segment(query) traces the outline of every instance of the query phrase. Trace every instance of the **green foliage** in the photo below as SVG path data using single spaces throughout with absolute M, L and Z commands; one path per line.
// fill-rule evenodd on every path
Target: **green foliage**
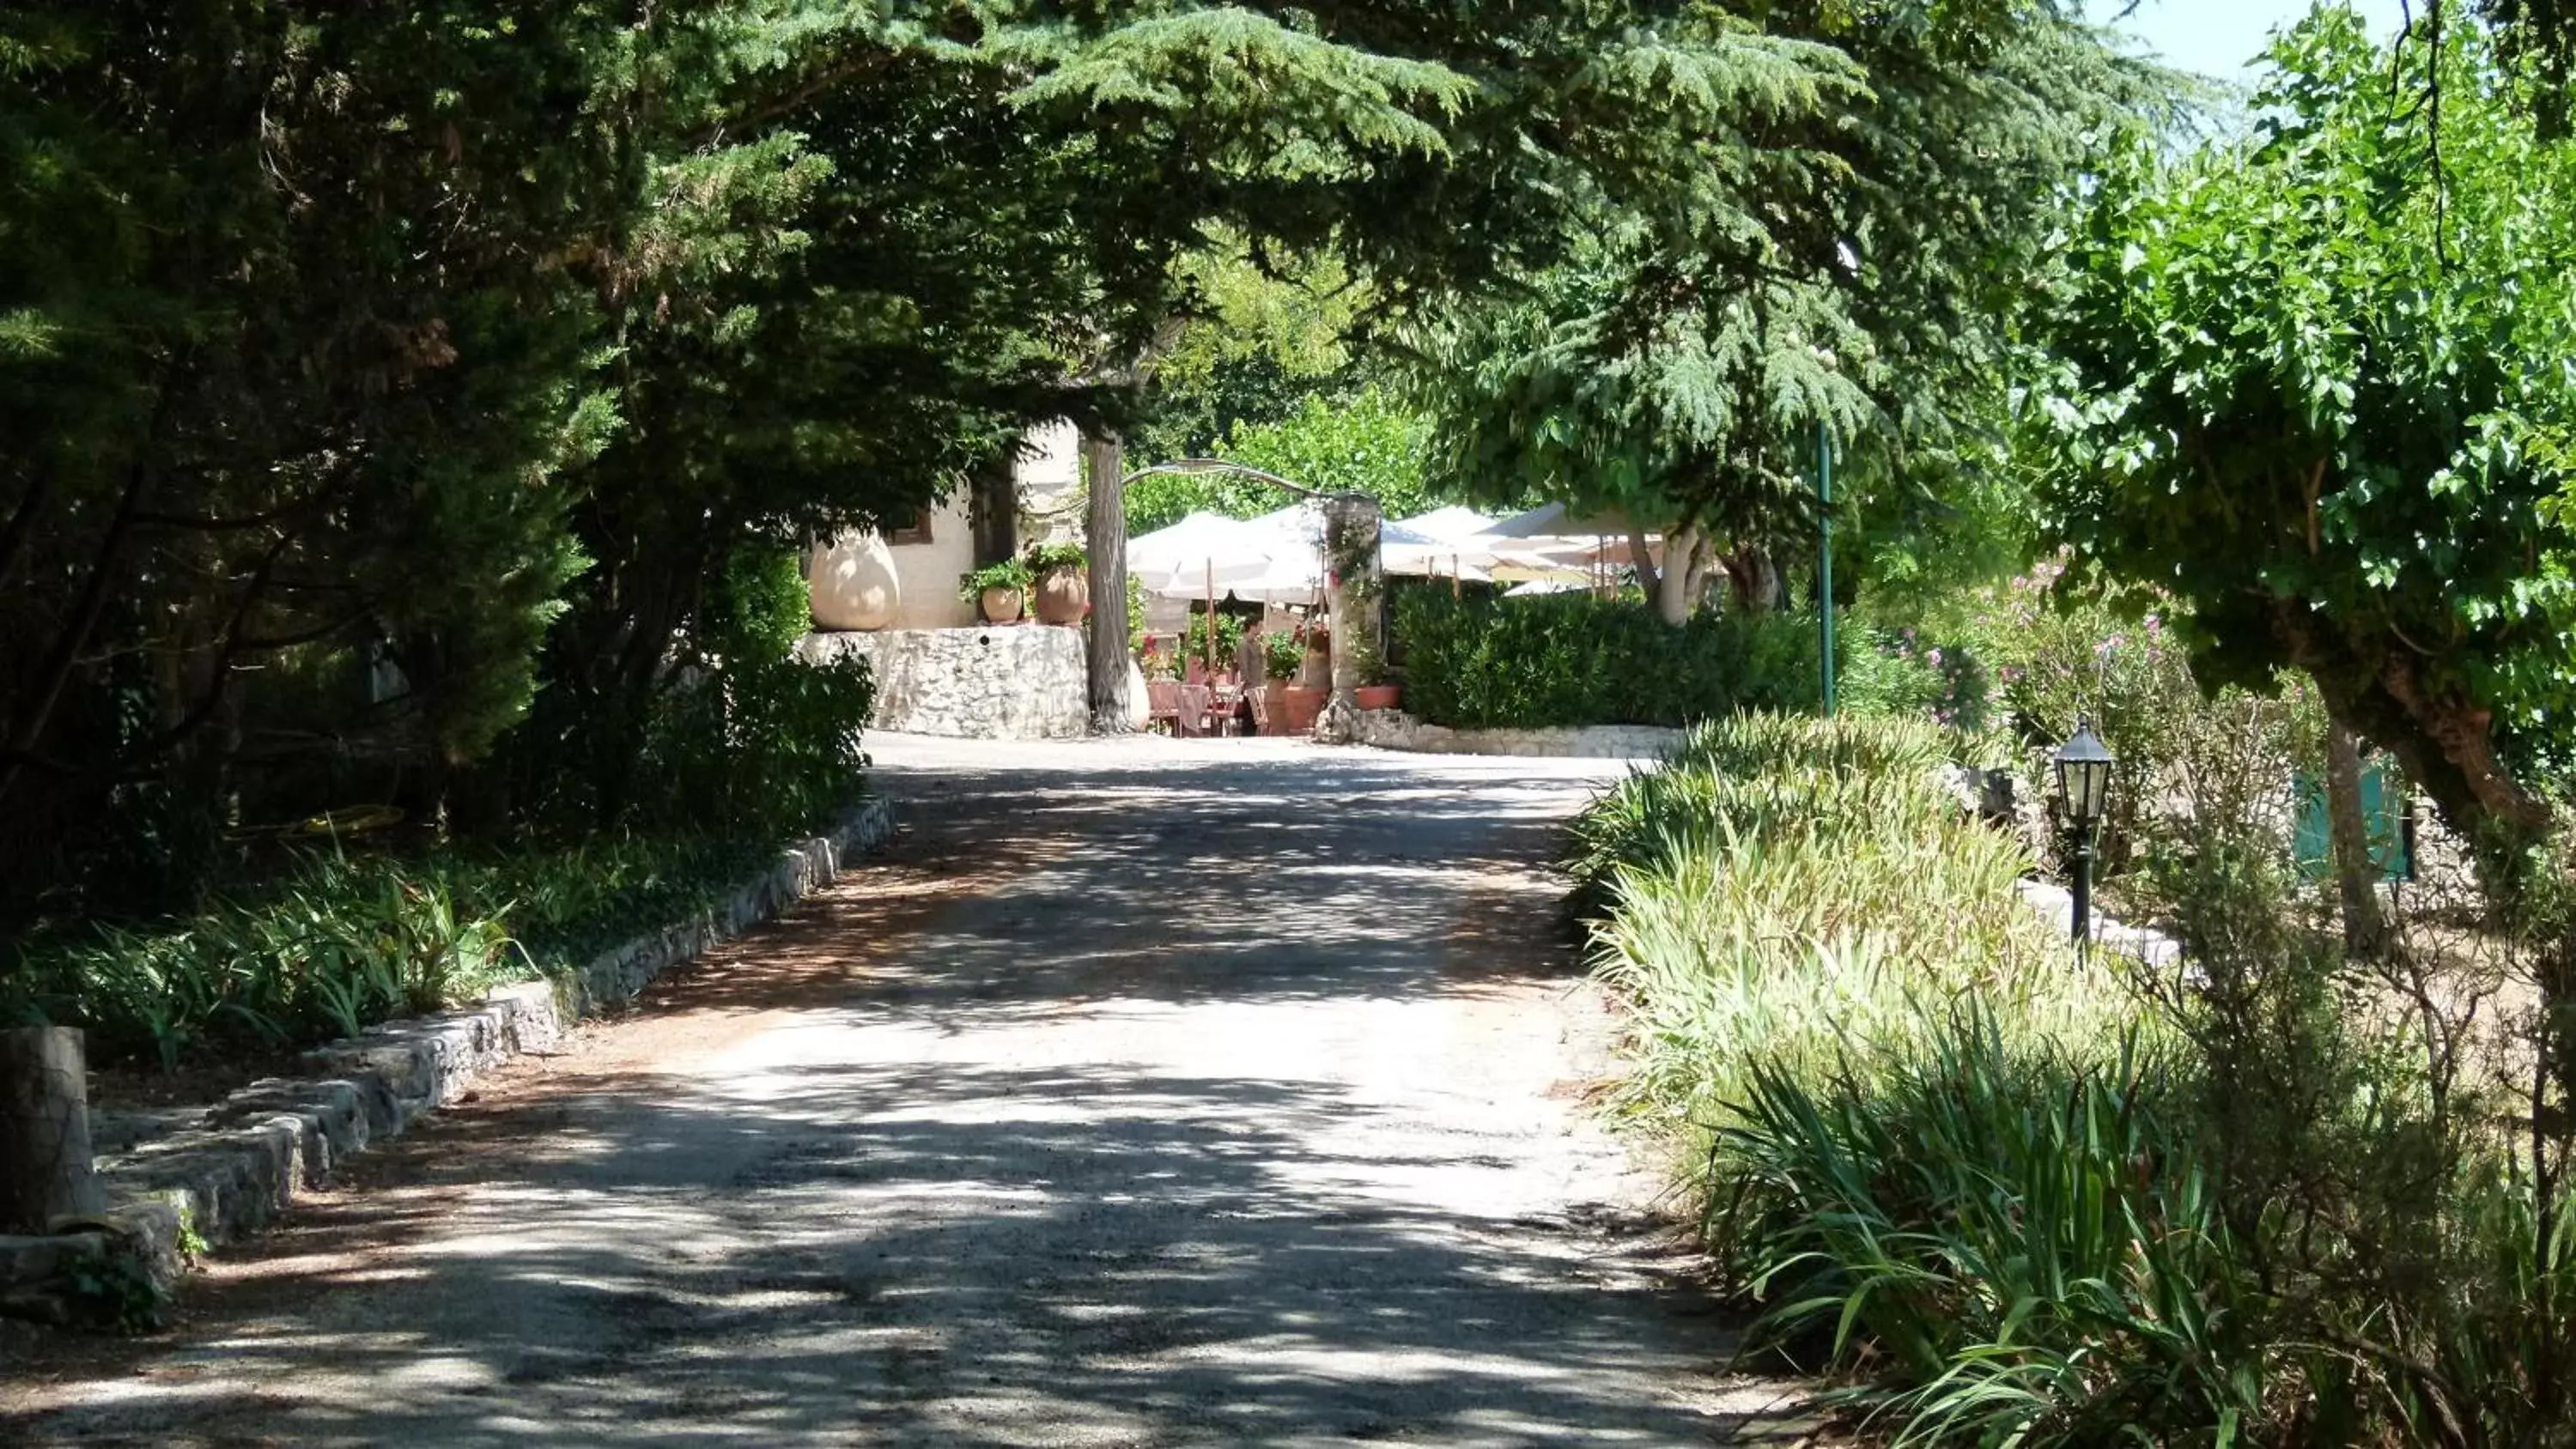
M 1059 572 L 1084 570 L 1088 562 L 1087 550 L 1080 543 L 1062 542 L 1035 545 L 1027 551 L 1025 559 L 1034 580 Z
M 1262 637 L 1264 672 L 1267 679 L 1276 682 L 1291 682 L 1299 675 L 1307 652 L 1304 639 L 1296 631 L 1276 630 L 1265 633 Z
M 1699 614 L 1676 630 L 1641 603 L 1565 593 L 1520 599 L 1454 598 L 1439 589 L 1399 592 L 1394 625 L 1411 711 L 1433 722 L 1465 728 L 1616 724 L 1685 725 L 1744 710 L 1815 710 L 1822 704 L 1817 621 L 1804 612 Z M 1867 628 L 1847 627 L 1837 633 L 1838 706 L 1856 714 L 1928 714 L 1950 687 L 1936 669 L 1883 650 Z
M 1347 396 L 1308 396 L 1295 414 L 1276 422 L 1238 424 L 1216 450 L 1216 456 L 1263 470 L 1317 491 L 1363 493 L 1378 499 L 1387 517 L 1403 517 L 1439 506 L 1443 499 L 1427 486 L 1425 475 L 1428 422 L 1374 386 Z M 1165 527 L 1197 509 L 1245 519 L 1273 511 L 1295 501 L 1274 486 L 1239 476 L 1215 472 L 1159 475 L 1134 482 L 1125 493 L 1131 534 Z
M 96 1061 L 149 1060 L 169 1068 L 211 1053 L 272 1050 L 358 1033 L 379 1020 L 465 1002 L 499 981 L 575 967 L 648 928 L 689 918 L 711 907 L 770 858 L 774 839 L 679 834 L 657 837 L 602 834 L 568 848 L 445 852 L 414 858 L 326 851 L 297 855 L 272 871 L 260 892 L 222 898 L 195 915 L 147 926 L 94 925 L 66 928 L 20 947 L 12 977 L 22 984 L 0 1003 L 0 1015 L 82 1026 Z
M 2372 44 L 2357 12 L 2324 8 L 2276 40 L 2248 136 L 2176 159 L 2142 146 L 2108 174 L 2070 247 L 2068 291 L 2049 331 L 2065 372 L 2033 400 L 2058 449 L 2047 500 L 2060 533 L 2118 574 L 2172 590 L 2191 610 L 2178 621 L 2204 678 L 2262 688 L 2287 666 L 2313 674 L 2333 715 L 2388 750 L 2465 831 L 2492 813 L 2529 825 L 2537 809 L 2496 753 L 2496 732 L 2549 732 L 2576 697 L 2568 644 L 2576 615 L 2562 511 L 2576 383 L 2561 362 L 2576 291 L 2576 150 L 2537 138 L 2514 112 L 2521 81 L 2496 64 L 2475 25 L 2418 27 L 2392 49 Z M 2416 111 L 2436 83 L 2439 109 Z
M 1899 1444 L 2566 1444 L 2566 1296 L 2576 1289 L 2575 1209 L 2555 1179 L 2565 1132 L 2522 1099 L 2548 1072 L 2526 1041 L 2470 1031 L 2504 976 L 2463 949 L 2542 959 L 2563 948 L 2564 916 L 2446 908 L 2381 961 L 2355 964 L 2309 909 L 2271 817 L 2278 786 L 2204 814 L 2190 837 L 2156 840 L 2148 868 L 2188 954 L 2162 966 L 2077 960 L 2014 896 L 2027 860 L 2007 838 L 1968 817 L 1936 780 L 1944 741 L 1920 724 L 1743 717 L 1703 728 L 1661 769 L 1626 780 L 1578 822 L 1572 864 L 1594 903 L 1597 969 L 1633 1001 L 1635 1062 L 1617 1104 L 1702 1149 L 1686 1158 L 1721 1269 L 1758 1312 L 1755 1342 L 1850 1379 L 1828 1399 Z
M 1698 129 L 1651 138 L 1624 159 L 1695 178 L 1685 194 L 1579 193 L 1591 224 L 1510 292 L 1495 288 L 1431 310 L 1414 375 L 1422 404 L 1439 419 L 1434 476 L 1462 494 L 1505 506 L 1533 497 L 1569 502 L 1580 513 L 1618 509 L 1653 532 L 1692 524 L 1732 547 L 1773 544 L 1808 533 L 1812 461 L 1820 429 L 1844 446 L 1846 491 L 1921 490 L 1916 459 L 1970 452 L 1960 437 L 1992 420 L 2008 380 L 2014 291 L 2045 263 L 2070 187 L 2105 138 L 2161 105 L 2158 81 L 2111 57 L 2095 36 L 2058 8 L 2008 4 L 1924 13 L 1912 24 L 1880 24 L 1835 5 L 1765 6 L 1756 27 L 1681 25 L 1633 45 L 1607 47 L 1593 74 L 1604 102 L 1664 108 Z
M 980 567 L 960 575 L 959 597 L 969 602 L 977 600 L 984 591 L 993 589 L 1025 592 L 1034 586 L 1036 576 L 1030 563 L 1022 559 L 1008 559 Z
M 491 904 L 462 899 L 444 874 L 415 874 L 388 860 L 324 852 L 303 857 L 264 898 L 225 901 L 173 927 L 139 929 L 103 924 L 30 951 L 20 964 L 30 985 L 27 1006 L 48 1019 L 83 1026 L 101 1060 L 148 1054 L 166 1068 L 208 1048 L 276 1048 L 335 1035 L 351 1035 L 388 1016 L 449 1006 L 496 980 L 510 939 Z
M 1194 612 L 1180 641 L 1180 658 L 1184 661 L 1214 659 L 1213 667 L 1219 671 L 1233 670 L 1248 627 L 1245 616 L 1220 609 L 1212 615 L 1204 612 Z
M 1874 1366 L 1879 1384 L 1842 1394 L 1911 1444 L 2263 1443 L 2251 1430 L 2270 1415 L 2272 1345 L 2255 1269 L 2222 1218 L 2217 1185 L 2195 1159 L 2187 1117 L 2163 1101 L 2156 1063 L 2079 1042 L 2009 1040 L 1986 1007 L 1972 1002 L 1930 1022 L 1927 1042 L 1887 1057 L 1865 1037 L 1852 1046 L 1866 1060 L 1841 1073 L 1800 1071 L 1761 1053 L 1750 1071 L 1739 1124 L 1720 1129 L 1715 1153 L 1728 1206 L 1712 1229 L 1748 1282 L 1773 1303 L 1757 1332 L 1834 1364 Z
M 1575 830 L 1571 865 L 1591 900 L 1610 909 L 1593 933 L 1598 969 L 1636 1005 L 1638 1063 L 1619 1091 L 1623 1105 L 1669 1127 L 1717 1125 L 1747 1088 L 1745 1048 L 1759 1042 L 1772 1059 L 1812 1075 L 1839 1071 L 1847 1039 L 1895 1044 L 1923 1039 L 1941 1006 L 1972 990 L 2019 1021 L 2084 1040 L 2118 1017 L 2116 987 L 2102 972 L 2076 968 L 2013 891 L 2030 862 L 2011 838 L 1964 815 L 1942 776 L 1945 737 L 1926 720 L 1813 719 L 1750 712 L 1702 725 L 1662 768 L 1626 780 L 1587 811 Z

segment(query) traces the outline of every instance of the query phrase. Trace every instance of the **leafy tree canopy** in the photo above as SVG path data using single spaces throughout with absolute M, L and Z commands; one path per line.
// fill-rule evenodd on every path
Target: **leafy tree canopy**
M 2576 701 L 2571 662 L 2567 443 L 2576 397 L 2565 346 L 2576 311 L 2576 194 L 2567 145 L 2538 138 L 2518 113 L 2526 91 L 2476 28 L 2463 22 L 2376 47 L 2351 10 L 2323 9 L 2277 40 L 2252 135 L 2175 161 L 2140 146 L 2108 176 L 2071 248 L 2068 294 L 2050 337 L 2065 369 L 2034 401 L 2061 448 L 2049 491 L 2055 526 L 2096 560 L 2188 598 L 2196 666 L 2207 680 L 2259 684 L 2284 665 L 2308 670 L 2335 717 L 2400 757 L 2455 822 L 2536 818 L 2536 805 L 2498 748 L 2498 736 L 2554 725 Z M 2438 121 L 2425 103 L 2440 80 Z
M 1944 448 L 1963 423 L 1990 420 L 2013 348 L 2010 326 L 2078 172 L 2115 128 L 2138 124 L 2160 102 L 2160 80 L 2117 58 L 2073 19 L 2046 4 L 1919 9 L 1896 6 L 1765 7 L 1759 29 L 1733 20 L 1700 37 L 1699 81 L 1733 75 L 1720 92 L 1750 106 L 1705 119 L 1671 161 L 1701 178 L 1684 196 L 1647 202 L 1604 189 L 1585 240 L 1511 292 L 1477 295 L 1435 313 L 1425 331 L 1419 392 L 1441 423 L 1433 457 L 1449 486 L 1498 500 L 1534 492 L 1588 509 L 1614 507 L 1653 525 L 1710 529 L 1743 542 L 1764 542 L 1803 527 L 1818 431 L 1836 438 L 1849 479 L 1921 477 L 1918 454 Z

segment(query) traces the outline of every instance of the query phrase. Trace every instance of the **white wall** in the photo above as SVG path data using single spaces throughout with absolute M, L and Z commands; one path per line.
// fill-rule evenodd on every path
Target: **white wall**
M 974 567 L 973 531 L 968 515 L 968 490 L 960 485 L 929 512 L 931 542 L 889 545 L 900 596 L 893 629 L 967 628 L 979 622 L 974 603 L 957 598 L 959 577 Z M 1022 543 L 1082 540 L 1079 435 L 1072 423 L 1061 420 L 1031 430 L 1026 439 L 1031 449 L 1013 464 L 1022 504 Z
M 959 577 L 974 567 L 973 535 L 967 514 L 965 489 L 958 489 L 930 512 L 931 542 L 924 544 L 897 544 L 890 548 L 899 587 L 899 603 L 894 629 L 923 629 L 971 626 L 977 622 L 974 604 L 957 598 Z

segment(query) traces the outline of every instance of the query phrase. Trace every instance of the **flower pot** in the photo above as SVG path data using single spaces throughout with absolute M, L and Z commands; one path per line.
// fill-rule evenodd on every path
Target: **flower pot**
M 1288 733 L 1288 708 L 1286 700 L 1287 685 L 1280 681 L 1271 680 L 1249 694 L 1257 733 L 1264 735 L 1280 735 Z
M 995 624 L 1009 624 L 1018 622 L 1022 616 L 1024 605 L 1023 593 L 1018 588 L 996 587 L 982 590 L 979 597 L 979 608 L 986 621 Z
M 1328 696 L 1328 690 L 1314 687 L 1290 685 L 1281 687 L 1281 698 L 1284 709 L 1285 734 L 1306 734 L 1311 732 Z
M 1399 706 L 1401 695 L 1400 686 L 1388 684 L 1358 686 L 1353 693 L 1353 701 L 1356 707 L 1362 710 L 1392 710 Z
M 827 631 L 875 631 L 894 624 L 900 607 L 900 584 L 888 544 L 876 534 L 855 532 L 843 535 L 814 556 L 809 577 L 810 605 L 816 628 Z
M 1066 568 L 1053 571 L 1039 578 L 1036 585 L 1034 612 L 1039 623 L 1050 625 L 1070 625 L 1081 621 L 1089 602 L 1087 579 L 1082 571 Z

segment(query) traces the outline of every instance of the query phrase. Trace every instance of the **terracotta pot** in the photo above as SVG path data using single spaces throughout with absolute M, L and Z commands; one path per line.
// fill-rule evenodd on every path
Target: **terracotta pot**
M 900 587 L 891 552 L 883 538 L 872 533 L 846 533 L 813 556 L 809 578 L 810 609 L 817 629 L 828 631 L 875 631 L 894 624 L 900 608 Z
M 1018 588 L 996 587 L 983 589 L 979 598 L 979 606 L 985 621 L 995 624 L 1010 624 L 1019 621 L 1022 616 L 1024 605 L 1023 593 Z
M 1034 613 L 1040 623 L 1050 625 L 1069 625 L 1081 621 L 1089 603 L 1087 579 L 1083 571 L 1064 567 L 1041 576 L 1036 585 Z
M 1362 710 L 1390 710 L 1398 707 L 1401 696 L 1400 686 L 1387 684 L 1356 687 L 1353 693 L 1353 701 L 1356 707 Z
M 1306 734 L 1311 732 L 1328 696 L 1328 691 L 1321 688 L 1291 685 L 1282 687 L 1281 694 L 1284 710 L 1286 734 Z
M 1287 686 L 1283 681 L 1268 681 L 1250 694 L 1257 732 L 1263 735 L 1282 735 L 1290 732 L 1287 724 L 1289 711 L 1286 699 Z

